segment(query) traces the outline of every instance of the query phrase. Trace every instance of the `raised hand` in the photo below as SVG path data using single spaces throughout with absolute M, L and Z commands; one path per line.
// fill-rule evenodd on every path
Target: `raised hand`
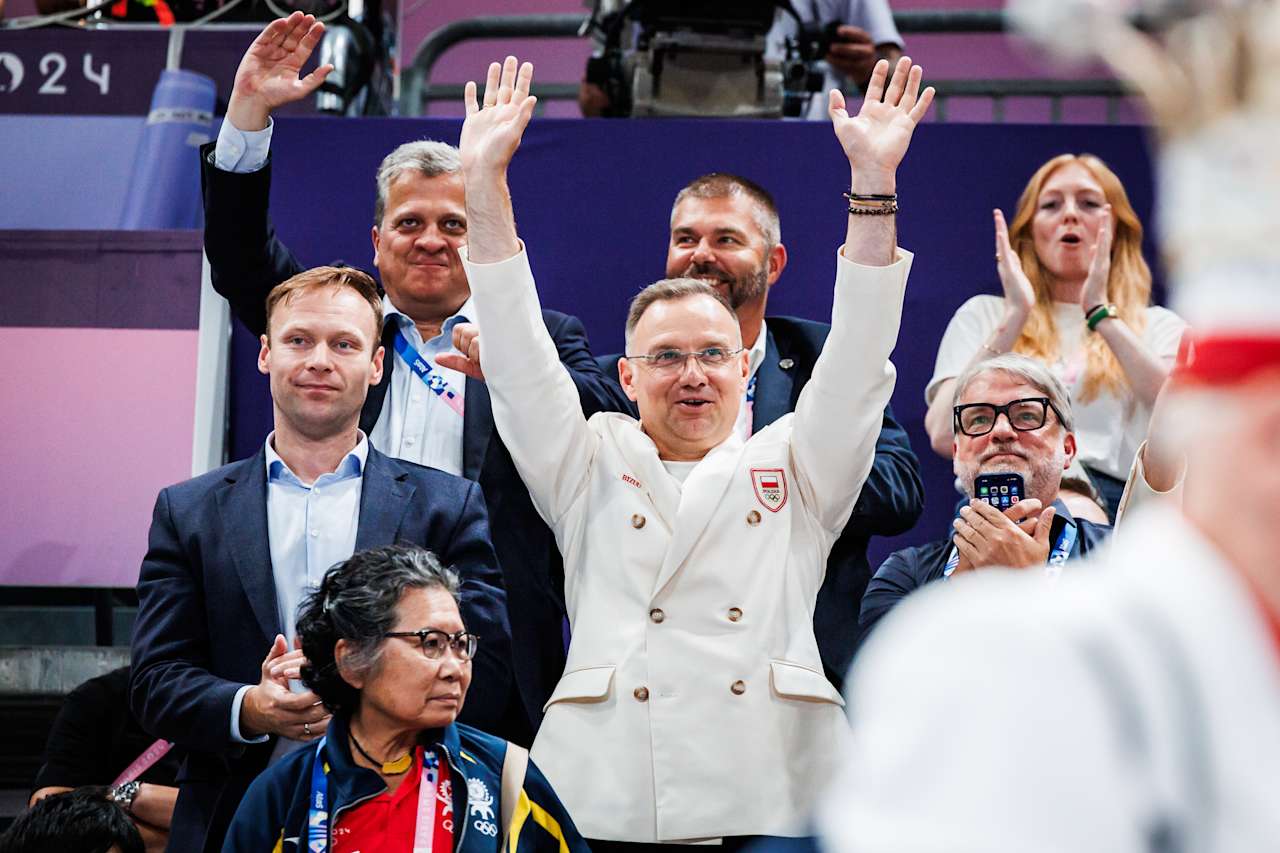
M 271 111 L 283 105 L 305 98 L 317 89 L 333 69 L 332 65 L 325 64 L 304 77 L 300 77 L 301 69 L 322 37 L 326 27 L 312 15 L 295 12 L 286 18 L 274 20 L 259 34 L 243 57 L 236 73 L 231 98 L 228 104 L 227 117 L 240 130 L 251 131 L 264 129 Z
M 461 132 L 460 149 L 464 174 L 477 172 L 504 173 L 519 146 L 536 104 L 536 97 L 529 94 L 533 73 L 532 63 L 519 64 L 515 56 L 508 56 L 502 65 L 495 62 L 489 65 L 482 105 L 477 102 L 476 84 L 471 80 L 466 84 L 464 95 L 466 118 Z
M 829 113 L 838 139 L 849 160 L 853 175 L 853 190 L 865 192 L 892 192 L 895 185 L 897 167 L 905 155 L 915 128 L 925 115 L 935 95 L 932 86 L 920 92 L 922 69 L 905 56 L 899 59 L 888 87 L 889 62 L 880 60 L 873 70 L 862 105 L 856 116 L 848 115 L 843 95 L 834 88 L 829 95 Z
M 995 231 L 995 255 L 997 263 L 997 270 L 1008 309 L 1024 317 L 1030 314 L 1036 300 L 1034 288 L 1024 272 L 1020 258 L 1011 245 L 1007 225 L 1002 212 L 996 208 L 993 212 Z
M 1081 292 L 1081 308 L 1086 311 L 1109 301 L 1108 288 L 1111 264 L 1112 233 L 1114 220 L 1111 207 L 1108 203 L 1103 210 L 1107 218 L 1099 228 L 1096 241 L 1092 249 L 1089 272 L 1084 286 Z

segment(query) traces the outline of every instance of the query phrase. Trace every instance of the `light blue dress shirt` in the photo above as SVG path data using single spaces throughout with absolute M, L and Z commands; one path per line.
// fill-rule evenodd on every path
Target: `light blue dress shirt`
M 280 625 L 291 649 L 296 635 L 296 613 L 303 599 L 318 586 L 326 570 L 353 555 L 358 527 L 364 468 L 370 443 L 363 433 L 359 432 L 357 446 L 345 456 L 334 472 L 322 475 L 309 485 L 303 483 L 273 449 L 274 431 L 267 439 L 265 450 L 267 473 L 267 514 L 269 545 Z M 253 685 L 245 685 L 238 690 L 233 702 L 230 725 L 232 740 L 242 743 L 266 741 L 265 736 L 254 739 L 243 738 L 239 729 L 240 710 L 244 695 Z

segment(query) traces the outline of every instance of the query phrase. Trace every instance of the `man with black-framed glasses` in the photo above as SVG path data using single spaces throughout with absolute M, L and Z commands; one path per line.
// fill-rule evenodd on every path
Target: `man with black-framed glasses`
M 1034 359 L 1009 352 L 974 365 L 957 379 L 953 410 L 953 464 L 958 484 L 970 498 L 953 523 L 953 537 L 894 552 L 876 572 L 864 596 L 859 621 L 859 647 L 880 619 L 909 593 L 929 583 L 989 567 L 1028 568 L 1038 566 L 1055 573 L 1064 562 L 1081 557 L 1109 536 L 1112 528 L 1075 518 L 1057 497 L 1064 473 L 1077 453 L 1069 396 L 1061 382 Z M 1018 474 L 1023 480 L 1023 494 L 1005 507 L 996 507 L 975 493 L 975 480 L 983 474 Z

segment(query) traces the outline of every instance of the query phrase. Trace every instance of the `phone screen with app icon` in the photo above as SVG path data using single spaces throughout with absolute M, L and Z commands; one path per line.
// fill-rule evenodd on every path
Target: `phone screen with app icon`
M 1014 473 L 997 473 L 995 474 L 982 474 L 975 478 L 973 495 L 978 500 L 985 502 L 998 509 L 1004 510 L 1021 501 L 1024 495 L 1024 482 L 1021 475 Z

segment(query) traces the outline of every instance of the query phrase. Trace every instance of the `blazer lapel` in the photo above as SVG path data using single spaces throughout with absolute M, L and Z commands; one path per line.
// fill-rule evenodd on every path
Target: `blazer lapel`
M 657 595 L 684 563 L 706 529 L 712 517 L 720 506 L 725 492 L 739 467 L 740 460 L 745 444 L 735 433 L 708 454 L 686 479 L 680 498 L 676 524 L 664 560 L 653 589 L 653 595 Z
M 763 429 L 789 412 L 795 366 L 785 353 L 780 352 L 773 331 L 766 326 L 767 335 L 765 354 L 756 374 L 756 386 L 752 417 L 752 434 Z
M 674 531 L 680 507 L 681 491 L 679 485 L 666 470 L 658 456 L 655 445 L 635 420 L 624 416 L 611 416 L 610 427 L 615 442 L 629 470 L 625 472 L 636 479 L 654 510 L 670 532 Z
M 278 634 L 282 633 L 278 612 L 278 604 L 271 560 L 267 519 L 267 488 L 265 450 L 261 448 L 255 456 L 242 462 L 239 467 L 227 476 L 227 483 L 217 496 L 223 531 L 229 531 L 227 545 L 232 550 L 236 569 L 250 605 L 268 643 Z
M 381 343 L 384 349 L 383 363 L 384 367 L 382 379 L 376 386 L 370 388 L 360 416 L 359 427 L 367 435 L 371 435 L 383 408 L 393 372 L 399 357 L 395 350 L 394 342 L 396 327 L 394 323 L 387 322 L 384 326 Z
M 408 474 L 393 461 L 370 446 L 363 476 L 355 550 L 359 551 L 395 543 L 399 537 L 402 520 L 413 499 L 417 488 L 408 482 Z

